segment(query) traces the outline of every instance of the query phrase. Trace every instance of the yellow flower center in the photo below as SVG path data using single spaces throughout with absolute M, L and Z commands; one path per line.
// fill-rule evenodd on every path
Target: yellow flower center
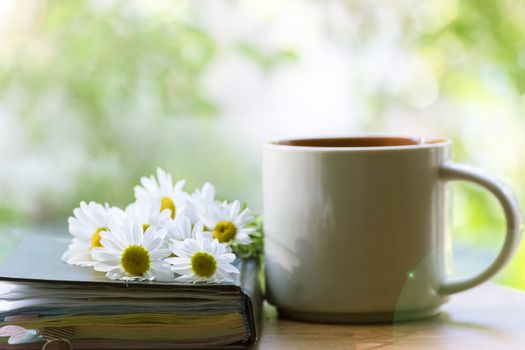
M 220 243 L 228 242 L 234 238 L 237 232 L 237 228 L 236 227 L 231 221 L 220 221 L 215 227 L 213 230 L 213 237 L 217 239 Z
M 151 263 L 150 257 L 148 251 L 143 247 L 139 245 L 129 245 L 124 251 L 121 257 L 121 264 L 123 268 L 129 275 L 136 276 L 141 276 L 148 271 L 149 271 Z
M 152 225 L 148 224 L 144 224 L 142 225 L 143 231 L 143 233 L 145 233 L 147 229 Z
M 165 211 L 163 210 L 167 209 L 171 210 L 171 218 L 174 219 L 176 214 L 176 208 L 174 202 L 168 197 L 163 197 L 161 200 L 161 205 L 160 212 Z
M 191 260 L 191 267 L 194 274 L 200 277 L 205 277 L 207 278 L 212 276 L 215 272 L 217 268 L 217 262 L 214 256 L 208 253 L 204 252 L 197 252 L 192 255 Z
M 106 227 L 100 227 L 96 229 L 96 230 L 93 234 L 91 240 L 91 244 L 92 248 L 104 247 L 103 246 L 103 244 L 101 242 L 101 237 L 100 233 L 103 231 L 108 231 L 108 228 Z

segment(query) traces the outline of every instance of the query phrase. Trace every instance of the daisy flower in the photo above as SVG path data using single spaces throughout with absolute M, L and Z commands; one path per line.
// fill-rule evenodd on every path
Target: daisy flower
M 93 202 L 87 203 L 82 201 L 79 208 L 74 209 L 73 216 L 68 219 L 69 227 L 69 232 L 73 235 L 73 239 L 67 250 L 62 256 L 62 260 L 69 264 L 83 266 L 92 266 L 95 262 L 90 255 L 93 248 L 102 247 L 101 238 L 101 233 L 108 230 L 109 225 L 111 221 L 120 221 L 124 219 L 125 214 L 121 209 L 114 207 L 109 207 L 108 204 L 103 205 Z
M 101 242 L 104 247 L 92 249 L 92 258 L 98 262 L 94 266 L 95 271 L 106 272 L 106 276 L 110 279 L 115 280 L 119 279 L 124 280 L 167 280 L 172 279 L 173 275 L 168 264 L 162 260 L 172 253 L 167 249 L 162 248 L 163 241 L 166 234 L 165 228 L 158 230 L 152 225 L 144 232 L 141 224 L 131 222 L 127 221 L 124 225 L 110 226 L 110 231 L 101 232 L 102 237 Z
M 167 210 L 160 211 L 161 204 L 157 201 L 148 201 L 140 200 L 127 206 L 125 211 L 127 218 L 131 221 L 142 225 L 144 233 L 151 225 L 158 229 L 165 228 L 172 222 L 170 218 L 171 212 Z
M 160 168 L 157 168 L 157 179 L 153 176 L 147 177 L 142 177 L 140 180 L 141 186 L 136 186 L 134 189 L 135 196 L 137 200 L 151 201 L 152 200 L 160 203 L 160 210 L 161 212 L 168 208 L 171 212 L 171 218 L 174 219 L 177 213 L 187 202 L 188 196 L 183 190 L 185 182 L 184 180 L 180 180 L 174 186 L 171 175 Z
M 234 201 L 231 205 L 225 206 L 222 205 L 213 207 L 205 212 L 200 214 L 200 218 L 208 230 L 210 230 L 215 238 L 221 243 L 230 242 L 236 242 L 242 244 L 249 244 L 251 240 L 249 235 L 256 231 L 255 228 L 247 227 L 245 226 L 253 222 L 254 218 L 249 208 L 247 208 L 240 213 L 240 201 Z
M 176 256 L 165 259 L 165 261 L 172 265 L 171 270 L 182 276 L 176 278 L 177 281 L 188 282 L 233 282 L 233 274 L 239 274 L 239 270 L 232 264 L 236 257 L 230 250 L 227 244 L 221 243 L 215 239 L 198 232 L 195 238 L 187 239 L 183 241 L 172 240 L 170 247 L 172 252 Z
M 203 188 L 199 189 L 196 189 L 192 195 L 192 199 L 196 205 L 205 205 L 203 206 L 211 205 L 215 203 L 215 189 L 213 185 L 207 182 L 201 187 Z
M 168 233 L 166 237 L 166 241 L 173 240 L 181 241 L 190 238 L 195 238 L 198 233 L 204 234 L 203 229 L 203 225 L 200 221 L 192 225 L 191 220 L 187 216 L 183 215 L 178 215 L 175 220 L 171 222 L 167 229 Z
M 207 182 L 200 189 L 198 188 L 192 193 L 191 197 L 191 201 L 193 205 L 191 207 L 191 211 L 188 211 L 187 215 L 195 222 L 199 220 L 199 216 L 208 211 L 212 210 L 216 207 L 227 207 L 227 201 L 221 202 L 215 199 L 215 189 L 213 185 Z

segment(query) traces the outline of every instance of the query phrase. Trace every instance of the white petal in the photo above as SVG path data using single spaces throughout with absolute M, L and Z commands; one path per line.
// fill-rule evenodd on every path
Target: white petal
M 151 226 L 141 235 L 143 235 L 142 240 L 142 244 L 146 249 L 150 250 L 149 248 L 150 246 L 156 239 L 161 240 L 161 238 L 157 236 L 156 228 L 152 226 Z
M 127 275 L 119 269 L 115 269 L 111 270 L 106 273 L 106 277 L 113 280 L 126 279 Z
M 157 270 L 156 268 L 152 267 L 150 271 L 150 273 L 154 276 L 156 280 L 163 281 L 169 281 L 174 279 L 174 272 L 173 272 L 169 270 Z
M 168 261 L 166 260 L 167 263 L 171 264 L 172 269 L 178 270 L 183 269 L 187 269 L 187 268 L 191 269 L 191 262 L 189 261 L 177 260 L 173 261 L 173 260 Z M 182 258 L 177 258 L 180 259 Z M 177 259 L 176 257 L 175 259 Z
M 241 229 L 240 233 L 239 231 L 235 237 L 235 241 L 241 244 L 249 244 L 251 241 L 250 237 L 244 232 Z
M 133 223 L 132 228 L 132 230 L 133 244 L 137 244 L 139 245 L 143 243 L 144 235 L 142 225 L 137 223 Z
M 234 280 L 232 275 L 221 271 L 218 271 L 216 274 L 216 279 L 220 282 L 233 282 Z
M 107 272 L 111 271 L 115 269 L 118 269 L 120 265 L 117 263 L 111 263 L 113 264 L 105 263 L 98 263 L 93 266 L 94 270 L 101 272 Z
M 183 275 L 175 279 L 176 281 L 187 282 L 195 282 L 199 280 L 195 275 L 191 274 L 186 274 L 188 275 Z
M 171 266 L 171 270 L 180 275 L 188 274 L 192 273 L 192 271 L 191 267 L 185 266 L 178 267 L 174 266 Z
M 90 266 L 94 264 L 94 262 L 90 254 L 91 250 L 91 246 L 82 244 L 82 242 L 73 242 L 62 256 L 62 260 L 67 263 L 73 265 L 86 266 Z
M 171 251 L 167 249 L 159 249 L 152 251 L 149 253 L 152 260 L 158 260 L 163 259 L 167 257 L 171 254 Z
M 252 234 L 256 232 L 256 229 L 252 227 L 247 227 L 249 228 L 242 228 L 240 231 L 247 235 L 248 235 Z
M 253 222 L 254 218 L 254 217 L 251 213 L 249 208 L 247 208 L 236 218 L 235 223 L 239 226 L 244 226 Z
M 111 250 L 117 251 L 121 251 L 125 249 L 125 247 L 115 236 L 111 234 L 112 233 L 107 231 L 105 232 L 101 232 L 101 241 L 102 246 Z
M 119 255 L 115 251 L 111 251 L 106 248 L 93 248 L 91 251 L 91 255 L 93 259 L 100 262 L 113 261 L 117 260 L 119 259 Z
M 233 262 L 236 258 L 236 255 L 232 253 L 228 253 L 220 256 L 217 260 L 219 264 L 224 263 L 229 263 Z
M 234 218 L 238 215 L 240 208 L 240 202 L 237 200 L 231 204 L 229 214 L 229 218 L 233 219 Z
M 233 273 L 237 274 L 241 272 L 233 265 L 229 264 L 223 264 L 225 265 L 220 265 L 220 268 L 218 269 L 222 270 L 227 273 Z
M 186 181 L 184 180 L 179 180 L 175 185 L 175 190 L 176 192 L 180 192 L 182 191 L 184 186 L 185 186 Z

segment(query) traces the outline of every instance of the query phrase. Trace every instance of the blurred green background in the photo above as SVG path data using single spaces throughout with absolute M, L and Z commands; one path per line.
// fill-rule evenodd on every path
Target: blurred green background
M 525 94 L 525 1 L 512 0 L 469 0 L 389 1 L 231 0 L 200 1 L 94 0 L 86 1 L 0 0 L 0 221 L 5 228 L 58 223 L 66 228 L 66 219 L 81 200 L 94 200 L 124 206 L 133 199 L 132 189 L 142 175 L 151 174 L 159 164 L 178 178 L 187 178 L 189 190 L 209 180 L 217 186 L 221 195 L 248 201 L 256 211 L 261 209 L 260 158 L 262 141 L 273 138 L 318 135 L 342 135 L 359 132 L 382 132 L 447 136 L 455 140 L 455 160 L 487 169 L 512 185 L 525 201 Z M 456 276 L 477 271 L 490 262 L 502 241 L 504 223 L 501 210 L 495 200 L 477 187 L 454 185 L 454 245 Z M 522 244 L 515 260 L 497 277 L 498 282 L 525 289 L 525 249 Z

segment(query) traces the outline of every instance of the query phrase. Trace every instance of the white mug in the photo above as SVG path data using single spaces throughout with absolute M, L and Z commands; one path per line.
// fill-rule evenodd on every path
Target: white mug
M 435 315 L 448 295 L 471 288 L 492 277 L 509 260 L 521 237 L 521 216 L 518 201 L 508 186 L 486 172 L 451 162 L 452 141 L 446 139 L 415 137 L 372 136 L 362 137 L 293 140 L 269 142 L 264 147 L 263 180 L 267 297 L 278 309 L 281 316 L 303 320 L 329 322 L 369 322 L 414 319 Z M 447 224 L 447 213 L 449 192 L 447 183 L 452 180 L 464 180 L 483 186 L 498 199 L 504 210 L 507 230 L 503 247 L 494 262 L 478 275 L 464 280 L 450 281 L 446 279 L 446 268 L 451 249 Z

